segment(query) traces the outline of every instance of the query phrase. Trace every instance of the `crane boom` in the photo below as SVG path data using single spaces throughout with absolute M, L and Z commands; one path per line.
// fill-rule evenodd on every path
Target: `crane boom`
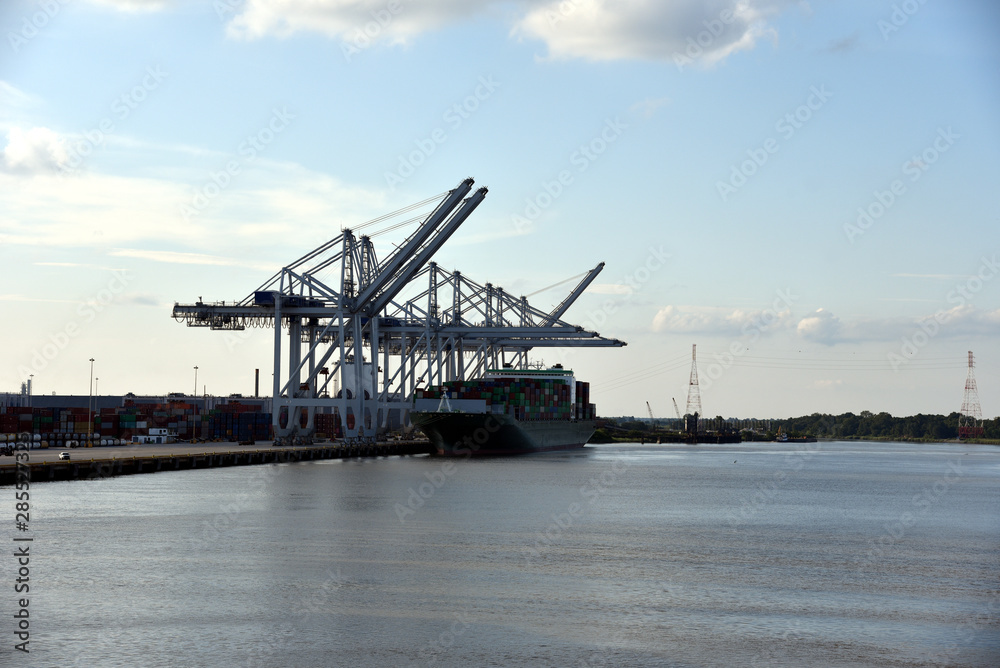
M 682 418 L 676 401 L 677 400 L 672 398 L 673 403 L 675 410 L 676 415 L 678 420 L 682 420 Z
M 647 401 L 646 403 L 649 416 L 651 421 L 655 421 L 649 402 Z
M 606 264 L 601 261 L 596 267 L 589 272 L 587 274 L 574 289 L 547 317 L 543 322 L 547 325 L 551 325 L 561 318 L 563 314 L 567 311 L 603 269 Z
M 392 282 L 377 296 L 373 298 L 368 308 L 373 313 L 377 313 L 383 310 L 389 303 L 427 262 L 430 258 L 458 228 L 487 195 L 487 188 L 479 188 L 472 196 L 462 201 L 458 209 L 454 211 L 441 228 L 435 232 L 435 236 L 402 268 Z

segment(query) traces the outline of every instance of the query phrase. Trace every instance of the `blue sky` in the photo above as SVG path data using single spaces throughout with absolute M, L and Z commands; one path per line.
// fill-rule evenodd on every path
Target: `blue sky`
M 0 389 L 13 392 L 31 372 L 36 393 L 86 393 L 92 356 L 101 393 L 190 391 L 195 364 L 209 393 L 252 392 L 253 368 L 269 373 L 271 341 L 265 332 L 244 338 L 182 327 L 169 317 L 173 301 L 240 300 L 275 270 L 348 227 L 449 189 L 469 175 L 491 190 L 486 200 L 435 259 L 481 283 L 489 281 L 545 309 L 559 302 L 569 286 L 541 291 L 605 261 L 606 269 L 566 318 L 628 342 L 628 348 L 567 353 L 538 350 L 544 362 L 562 361 L 590 381 L 601 414 L 672 414 L 671 397 L 684 407 L 692 343 L 698 343 L 704 410 L 710 415 L 784 417 L 814 412 L 948 413 L 961 407 L 967 350 L 974 350 L 984 415 L 1000 415 L 1000 218 L 994 190 L 1000 179 L 1000 10 L 988 1 L 786 2 L 781 0 L 494 2 L 244 0 L 85 0 L 11 1 L 0 6 L 0 252 L 6 276 L 0 295 L 4 326 Z M 393 238 L 376 239 L 385 254 Z

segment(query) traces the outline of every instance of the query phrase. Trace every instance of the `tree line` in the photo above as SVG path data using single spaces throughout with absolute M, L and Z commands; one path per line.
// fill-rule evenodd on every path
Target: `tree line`
M 800 435 L 841 439 L 873 439 L 941 441 L 958 439 L 959 412 L 953 412 L 947 415 L 921 414 L 903 417 L 894 417 L 885 411 L 875 414 L 864 410 L 856 415 L 850 412 L 839 415 L 819 414 L 771 421 L 772 427 L 778 425 L 790 436 Z M 983 439 L 1000 439 L 1000 417 L 983 421 Z
M 755 434 L 744 432 L 744 440 L 773 440 L 779 431 L 791 437 L 811 437 L 849 440 L 858 439 L 911 441 L 945 441 L 958 439 L 959 412 L 953 412 L 947 415 L 921 414 L 903 417 L 894 417 L 886 412 L 874 413 L 862 410 L 858 415 L 850 412 L 838 415 L 816 413 L 806 416 L 754 421 L 759 424 L 767 424 L 770 429 L 760 430 Z M 608 436 L 635 438 L 650 438 L 658 428 L 646 420 L 626 419 L 610 420 Z M 1000 417 L 982 422 L 984 430 L 982 440 L 1000 440 Z M 732 426 L 733 421 L 718 417 L 701 420 L 700 429 L 717 430 Z M 676 429 L 675 421 L 667 421 L 659 428 Z

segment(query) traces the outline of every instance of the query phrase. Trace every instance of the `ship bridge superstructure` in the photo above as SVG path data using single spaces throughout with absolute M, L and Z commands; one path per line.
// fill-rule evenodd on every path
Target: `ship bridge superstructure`
M 605 266 L 602 262 L 592 269 L 554 310 L 546 312 L 492 283 L 478 283 L 459 271 L 440 267 L 431 259 L 487 196 L 486 187 L 472 192 L 474 181 L 469 177 L 452 190 L 342 233 L 286 266 L 238 302 L 174 304 L 173 318 L 190 326 L 229 331 L 258 327 L 273 328 L 273 424 L 276 441 L 308 440 L 315 433 L 314 412 L 331 409 L 340 416 L 345 439 L 374 439 L 393 423 L 406 425 L 415 388 L 480 376 L 494 368 L 525 368 L 532 348 L 620 347 L 627 344 L 562 320 L 565 313 Z M 379 258 L 371 237 L 410 224 L 418 227 L 386 256 Z M 403 220 L 371 235 L 354 233 L 362 228 L 421 208 L 433 207 L 429 215 Z

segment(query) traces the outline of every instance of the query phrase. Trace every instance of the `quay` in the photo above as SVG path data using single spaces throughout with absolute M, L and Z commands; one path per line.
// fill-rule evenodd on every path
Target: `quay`
M 193 444 L 179 443 L 160 445 L 114 446 L 70 449 L 70 461 L 59 460 L 60 449 L 45 449 L 19 450 L 29 454 L 30 479 L 31 483 L 83 479 L 96 479 L 115 476 L 170 471 L 322 460 L 430 454 L 431 450 L 430 442 L 409 440 L 368 443 L 333 443 L 282 447 L 267 445 L 241 446 L 234 442 Z M 0 457 L 0 486 L 15 485 L 17 477 L 17 465 L 14 456 Z

